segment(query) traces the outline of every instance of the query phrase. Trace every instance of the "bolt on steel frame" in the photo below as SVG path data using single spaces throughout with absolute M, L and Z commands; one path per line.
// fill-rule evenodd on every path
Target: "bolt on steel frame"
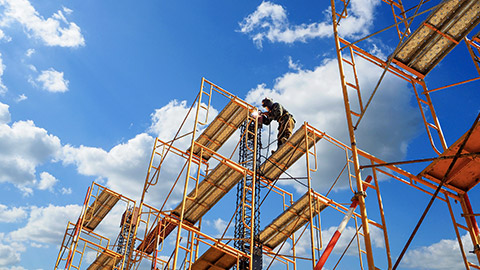
M 460 42 L 464 40 L 479 75 L 478 55 L 480 51 L 479 39 L 476 34 L 471 40 L 465 36 L 479 23 L 478 14 L 479 5 L 478 1 L 461 1 L 457 0 L 443 1 L 435 6 L 419 13 L 423 0 L 417 5 L 405 11 L 401 0 L 383 1 L 392 7 L 394 24 L 399 38 L 399 44 L 393 53 L 387 60 L 383 60 L 360 48 L 358 43 L 391 28 L 391 26 L 352 43 L 340 36 L 338 28 L 339 22 L 344 19 L 349 2 L 341 1 L 337 7 L 335 0 L 331 0 L 333 30 L 348 128 L 350 139 L 357 189 L 362 192 L 362 179 L 356 137 L 356 131 L 386 72 L 393 74 L 406 81 L 412 85 L 426 131 L 433 150 L 440 155 L 448 149 L 447 145 L 429 93 L 478 80 L 480 77 L 466 80 L 428 91 L 425 79 L 429 71 L 434 67 Z M 454 192 L 441 189 L 446 198 L 437 198 L 446 202 L 451 210 L 449 197 L 461 202 L 467 226 L 459 226 L 452 213 L 452 218 L 458 238 L 466 268 L 472 267 L 479 269 L 475 265 L 467 261 L 458 232 L 459 227 L 469 231 L 475 249 L 475 253 L 480 263 L 479 238 L 478 227 L 466 192 L 472 187 L 466 190 L 459 189 L 454 186 L 449 186 Z M 365 106 L 358 79 L 357 68 L 354 60 L 359 57 L 385 70 Z M 375 269 L 369 226 L 364 198 L 360 196 L 359 201 L 368 267 L 371 270 Z M 426 20 L 412 35 L 409 28 L 414 18 L 427 12 L 432 12 Z M 359 102 L 356 106 L 360 111 L 353 111 L 351 102 L 354 98 Z M 352 69 L 353 81 L 347 79 L 347 67 Z M 429 183 L 424 184 L 431 188 L 435 188 L 439 183 Z M 409 18 L 406 13 L 414 9 L 415 13 Z M 351 88 L 356 92 L 352 99 L 349 93 Z M 440 142 L 441 149 L 436 148 L 435 141 Z M 396 16 L 394 7 L 400 11 L 400 16 Z M 431 59 L 427 59 L 430 54 L 437 54 Z M 407 174 L 407 178 L 419 180 Z M 412 181 L 401 180 L 411 185 Z M 424 110 L 423 106 L 427 106 L 428 110 Z M 421 93 L 418 88 L 424 89 Z M 426 193 L 432 195 L 431 191 Z M 432 122 L 427 121 L 432 118 Z

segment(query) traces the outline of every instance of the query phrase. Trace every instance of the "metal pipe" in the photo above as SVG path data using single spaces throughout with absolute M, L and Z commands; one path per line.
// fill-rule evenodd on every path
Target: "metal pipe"
M 342 233 L 349 221 L 353 214 L 353 212 L 358 205 L 359 201 L 357 196 L 353 196 L 352 202 L 349 209 L 347 213 L 343 219 L 332 237 L 316 265 L 315 264 L 314 270 L 321 270 L 325 264 L 328 258 L 339 239 Z M 370 183 L 373 177 L 369 175 L 366 179 L 365 182 Z M 368 185 L 363 184 L 363 187 L 365 191 L 368 187 Z
M 360 169 L 371 168 L 379 167 L 383 166 L 396 165 L 407 164 L 430 161 L 448 159 L 452 159 L 456 157 L 455 155 L 452 155 L 448 156 L 441 156 L 433 158 L 429 158 L 421 159 L 406 161 L 393 162 L 367 165 L 360 166 Z M 475 152 L 473 153 L 467 153 L 458 155 L 458 158 L 467 157 L 471 157 L 469 156 L 475 157 L 479 155 L 480 155 L 480 152 Z
M 340 77 L 342 85 L 342 91 L 343 95 L 350 140 L 357 184 L 357 189 L 359 192 L 363 192 L 358 156 L 358 150 L 356 146 L 356 141 L 353 126 L 352 118 L 350 112 L 351 111 L 349 102 L 348 93 L 346 86 L 345 76 L 344 71 L 342 57 L 341 53 L 340 48 L 339 36 L 337 27 L 335 7 L 335 1 L 331 0 L 333 33 L 334 33 L 335 43 L 339 68 Z M 367 258 L 368 264 L 370 270 L 375 270 L 371 241 L 370 236 L 369 227 L 366 209 L 365 204 L 365 199 L 361 196 L 359 200 L 360 209 L 362 220 L 365 244 Z
M 412 241 L 430 208 L 443 185 L 447 180 L 449 175 L 455 164 L 458 159 L 458 157 L 463 150 L 465 146 L 480 118 L 480 113 L 477 117 L 474 122 L 474 123 L 467 133 L 465 138 L 457 151 L 456 156 L 452 161 L 445 174 L 441 182 L 438 186 L 436 190 L 417 224 L 398 258 L 393 268 L 395 270 L 398 266 L 410 244 Z

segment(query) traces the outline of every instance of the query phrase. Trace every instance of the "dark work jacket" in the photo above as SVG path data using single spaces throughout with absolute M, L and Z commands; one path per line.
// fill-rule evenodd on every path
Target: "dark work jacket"
M 283 123 L 287 121 L 289 117 L 293 117 L 282 105 L 278 103 L 274 103 L 267 114 L 263 116 L 263 124 L 268 125 L 270 124 L 272 120 L 274 120 L 280 123 Z

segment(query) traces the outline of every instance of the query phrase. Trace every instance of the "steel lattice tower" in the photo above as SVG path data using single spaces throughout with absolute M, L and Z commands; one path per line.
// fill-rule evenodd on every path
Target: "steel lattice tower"
M 237 184 L 237 211 L 235 221 L 235 247 L 243 252 L 250 253 L 250 243 L 251 228 L 253 228 L 255 242 L 253 258 L 253 270 L 258 270 L 262 269 L 262 248 L 258 240 L 260 229 L 260 213 L 259 209 L 260 191 L 259 178 L 253 180 L 253 176 L 247 175 Z M 241 125 L 240 130 L 241 137 L 239 148 L 239 164 L 243 164 L 244 167 L 253 171 L 255 167 L 255 165 L 257 169 L 260 165 L 261 141 L 261 126 L 257 131 L 257 142 L 256 153 L 253 152 L 255 140 L 255 123 L 247 120 Z M 239 266 L 239 270 L 249 269 L 249 261 L 246 259 L 241 259 Z M 252 187 L 252 181 L 256 181 L 254 193 L 252 195 L 252 190 L 247 187 Z M 255 197 L 253 208 L 247 205 L 251 204 L 253 195 Z M 254 223 L 252 227 L 252 223 L 252 215 L 254 215 Z M 254 159 L 254 155 L 256 155 L 256 159 Z M 253 163 L 256 160 L 256 165 Z

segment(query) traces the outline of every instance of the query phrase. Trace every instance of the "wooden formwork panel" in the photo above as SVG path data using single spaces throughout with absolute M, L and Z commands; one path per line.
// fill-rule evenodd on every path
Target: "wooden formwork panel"
M 137 248 L 137 250 L 150 254 L 155 250 L 156 245 L 162 243 L 165 238 L 176 228 L 176 224 L 170 221 L 171 216 L 167 218 L 161 219 L 159 223 L 146 235 L 145 239 L 141 242 Z M 156 238 L 158 234 L 158 243 Z
M 194 270 L 226 270 L 232 268 L 237 262 L 237 257 L 227 252 L 223 249 L 213 246 L 208 249 L 204 254 L 193 263 L 191 269 Z
M 196 140 L 196 144 L 202 145 L 216 152 L 231 136 L 246 119 L 248 115 L 248 111 L 245 105 L 241 105 L 236 99 L 232 99 L 220 113 L 208 126 Z M 202 148 L 195 144 L 193 153 L 199 157 Z M 204 151 L 201 157 L 205 160 L 207 160 L 212 156 L 211 152 Z M 189 152 L 191 148 L 186 151 Z
M 428 17 L 417 29 L 414 33 L 410 35 L 400 47 L 398 51 L 394 56 L 394 62 L 401 65 L 411 68 L 420 74 L 425 75 L 429 72 L 480 22 L 480 0 L 446 0 L 436 9 Z
M 278 179 L 282 173 L 288 169 L 292 165 L 303 155 L 306 153 L 307 149 L 306 141 L 305 125 L 302 125 L 289 139 L 289 140 L 278 149 L 261 165 L 258 173 L 267 179 L 272 181 Z M 313 132 L 307 131 L 309 137 L 308 150 L 317 142 L 322 138 L 317 136 Z
M 198 189 L 192 190 L 185 203 L 184 219 L 192 224 L 194 224 L 205 214 L 226 194 L 244 177 L 244 173 L 237 170 L 231 167 L 236 167 L 241 170 L 247 170 L 237 164 L 228 160 L 224 160 L 217 165 L 198 185 Z M 180 217 L 182 207 L 181 203 L 173 210 L 173 214 Z
M 87 269 L 88 270 L 110 270 L 112 269 L 121 261 L 122 257 L 121 255 L 112 251 L 108 250 L 104 250 Z
M 273 249 L 282 243 L 296 231 L 306 224 L 310 219 L 310 206 L 308 192 L 298 200 L 275 219 L 263 230 L 260 233 L 259 239 L 262 244 L 268 248 Z M 312 207 L 313 205 L 312 214 L 314 217 L 327 207 L 327 204 L 322 200 L 312 194 Z
M 480 157 L 473 155 L 475 156 L 465 156 L 458 158 L 447 177 L 445 186 L 457 191 L 466 192 L 473 188 L 480 180 Z M 424 177 L 438 183 L 440 183 L 444 177 L 453 159 L 449 158 L 447 159 L 436 159 L 419 174 L 420 177 Z M 474 128 L 468 140 L 465 145 L 461 154 L 477 153 L 480 152 L 480 121 Z M 440 157 L 455 156 L 459 148 L 467 136 L 467 132 L 444 152 Z
M 91 205 L 87 209 L 84 220 L 83 225 L 86 228 L 93 230 L 98 226 L 103 219 L 110 211 L 116 204 L 119 201 L 120 197 L 110 192 L 106 189 L 103 189 L 102 191 Z
M 193 225 L 211 209 L 226 194 L 246 175 L 247 171 L 244 167 L 228 159 L 224 159 L 210 172 L 206 176 L 198 185 L 198 187 L 189 193 L 185 202 L 185 209 L 183 217 L 184 221 Z M 287 169 L 299 159 L 307 151 L 305 127 L 304 125 L 293 134 L 289 140 L 260 166 L 261 175 L 268 179 L 273 179 L 277 178 Z M 137 249 L 150 253 L 154 246 L 151 240 L 145 240 Z M 321 139 L 310 131 L 306 131 L 309 137 L 308 149 Z M 160 242 L 177 226 L 167 221 L 163 226 L 166 226 L 166 234 L 160 238 Z M 172 215 L 177 218 L 181 217 L 182 205 L 181 203 L 172 211 Z M 153 229 L 145 239 L 152 239 L 157 234 L 157 230 Z

